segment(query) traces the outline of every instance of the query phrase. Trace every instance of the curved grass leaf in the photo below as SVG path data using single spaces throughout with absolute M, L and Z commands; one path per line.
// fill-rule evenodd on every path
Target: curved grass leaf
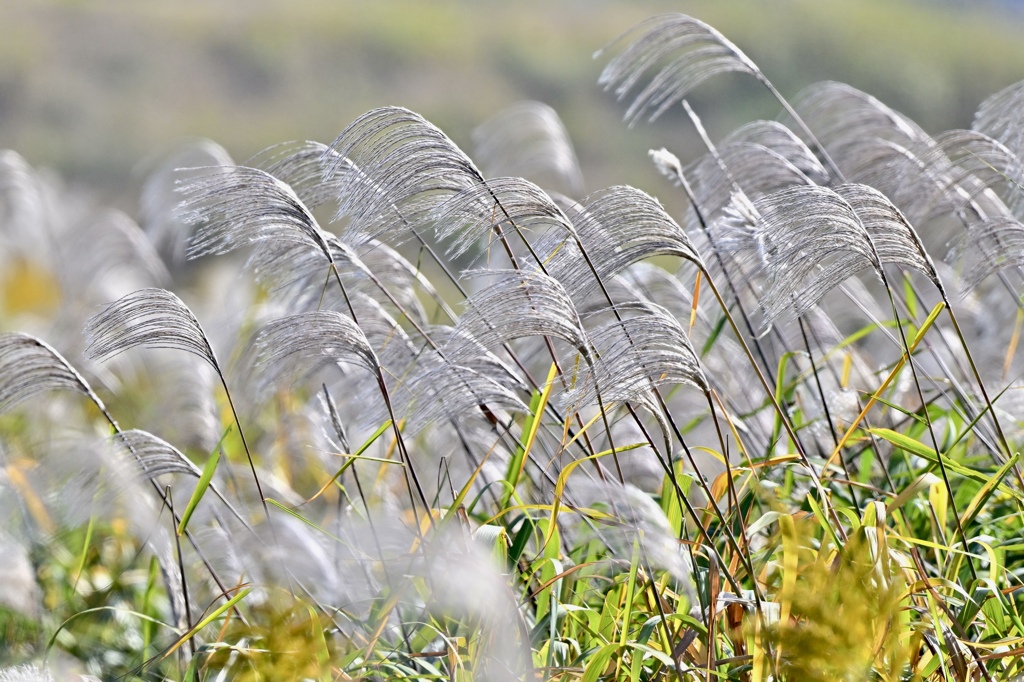
M 190 519 L 206 491 L 210 488 L 220 456 L 220 448 L 215 448 L 213 452 L 206 462 L 187 505 L 182 514 L 177 529 L 177 533 L 180 537 L 184 532 Z

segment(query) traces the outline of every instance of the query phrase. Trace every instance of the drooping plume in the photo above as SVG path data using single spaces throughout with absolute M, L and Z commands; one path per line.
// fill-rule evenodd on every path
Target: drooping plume
M 867 231 L 849 204 L 835 191 L 820 186 L 797 187 L 762 197 L 753 203 L 759 215 L 757 227 L 758 248 L 769 278 L 761 303 L 765 313 L 765 324 L 769 325 L 790 308 L 798 315 L 808 310 L 825 296 L 827 292 L 866 267 L 881 268 Z
M 385 234 L 398 238 L 407 238 L 409 229 L 420 229 L 427 211 L 453 194 L 480 183 L 483 178 L 472 162 L 442 131 L 419 115 L 402 107 L 384 107 L 368 112 L 351 123 L 329 147 L 333 155 L 329 157 L 325 177 L 331 182 L 338 182 L 339 196 L 337 217 L 348 218 L 347 231 L 382 239 Z M 359 171 L 349 172 L 354 167 Z
M 616 310 L 627 316 L 590 330 L 589 334 L 596 352 L 595 369 L 577 379 L 575 388 L 566 393 L 565 403 L 577 406 L 596 403 L 599 388 L 604 400 L 625 401 L 641 400 L 655 405 L 648 397 L 652 389 L 665 384 L 688 384 L 705 392 L 709 390 L 709 384 L 687 335 L 675 317 L 660 305 L 646 303 L 618 304 Z
M 834 187 L 834 191 L 848 203 L 870 236 L 880 261 L 912 268 L 926 274 L 939 290 L 943 289 L 934 265 L 916 232 L 896 206 L 878 190 L 862 184 L 845 184 Z
M 179 349 L 193 354 L 205 360 L 220 373 L 220 368 L 208 339 L 197 319 L 188 307 L 173 293 L 160 288 L 148 288 L 131 293 L 110 304 L 86 323 L 86 333 L 90 343 L 85 352 L 88 358 L 103 360 L 138 346 Z
M 79 372 L 52 347 L 44 341 L 26 333 L 0 333 L 0 413 L 7 411 L 25 400 L 44 392 L 54 390 L 69 390 L 85 395 L 103 410 L 102 402 Z
M 616 186 L 593 194 L 567 212 L 587 257 L 576 248 L 564 248 L 558 242 L 546 243 L 539 249 L 541 253 L 554 253 L 547 271 L 562 283 L 575 300 L 582 300 L 599 289 L 600 284 L 594 273 L 603 281 L 612 277 L 633 263 L 656 256 L 672 256 L 682 258 L 703 268 L 703 262 L 684 231 L 668 214 L 657 200 L 638 189 L 626 186 Z
M 540 102 L 524 101 L 505 109 L 483 123 L 473 131 L 474 156 L 487 177 L 519 176 L 570 194 L 577 195 L 582 191 L 583 183 L 582 175 L 573 145 L 560 118 L 553 108 Z
M 573 303 L 559 282 L 543 273 L 517 270 L 487 270 L 479 274 L 497 278 L 495 282 L 471 296 L 466 302 L 466 308 L 456 328 L 459 335 L 464 335 L 489 348 L 496 347 L 513 339 L 534 336 L 545 336 L 562 339 L 584 354 L 588 352 L 588 344 Z M 452 351 L 456 357 L 463 351 L 457 346 Z
M 223 254 L 239 248 L 269 240 L 304 243 L 321 251 L 329 258 L 329 251 L 315 219 L 291 187 L 263 170 L 239 166 L 211 169 L 206 173 L 182 180 L 179 189 L 183 197 L 179 214 L 184 220 L 197 226 L 187 252 L 190 258 L 214 254 Z
M 759 69 L 742 51 L 715 29 L 699 20 L 682 14 L 667 14 L 654 17 L 640 23 L 613 43 L 617 43 L 626 37 L 642 31 L 641 35 L 632 42 L 604 68 L 598 83 L 622 100 L 636 87 L 649 71 L 656 70 L 650 80 L 634 98 L 625 115 L 626 120 L 632 125 L 645 116 L 653 121 L 684 97 L 695 87 L 708 78 L 725 72 L 742 72 L 761 78 Z

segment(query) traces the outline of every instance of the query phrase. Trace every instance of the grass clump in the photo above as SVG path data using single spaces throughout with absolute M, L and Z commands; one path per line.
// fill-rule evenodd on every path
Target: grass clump
M 111 214 L 88 223 L 82 242 L 46 182 L 13 153 L 3 155 L 5 257 L 13 266 L 4 301 L 38 280 L 61 287 L 57 300 L 5 310 L 4 322 L 30 330 L 0 334 L 1 510 L 9 520 L 3 541 L 27 558 L 8 570 L 37 597 L 0 590 L 8 665 L 32 661 L 73 672 L 130 679 L 791 680 L 1007 679 L 1022 673 L 1020 406 L 1020 266 L 1021 155 L 1020 85 L 998 93 L 980 107 L 974 130 L 932 136 L 876 99 L 838 82 L 813 85 L 790 102 L 736 45 L 696 18 L 672 15 L 652 18 L 620 38 L 601 83 L 630 102 L 631 123 L 682 106 L 708 154 L 685 164 L 665 149 L 651 153 L 655 165 L 691 202 L 679 222 L 640 189 L 619 185 L 582 197 L 542 189 L 523 174 L 578 192 L 583 176 L 557 114 L 540 104 L 522 104 L 481 127 L 476 161 L 421 115 L 398 107 L 377 108 L 354 121 L 332 144 L 290 142 L 237 166 L 210 142 L 182 151 L 144 187 L 143 227 Z M 754 121 L 715 143 L 685 99 L 691 89 L 721 72 L 741 72 L 765 86 L 782 107 L 782 121 Z M 53 247 L 38 249 L 40 224 Z

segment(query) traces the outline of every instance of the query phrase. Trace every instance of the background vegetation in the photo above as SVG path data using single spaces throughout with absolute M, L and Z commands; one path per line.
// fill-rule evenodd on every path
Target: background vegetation
M 56 168 L 65 178 L 102 190 L 109 201 L 132 201 L 125 187 L 138 163 L 188 137 L 216 139 L 239 161 L 285 139 L 331 140 L 351 120 L 372 107 L 399 104 L 423 114 L 468 149 L 471 129 L 501 109 L 521 100 L 541 100 L 558 110 L 577 148 L 590 190 L 626 181 L 652 192 L 660 186 L 644 157 L 647 149 L 671 143 L 687 158 L 701 152 L 698 140 L 682 131 L 678 112 L 659 126 L 621 130 L 621 110 L 594 85 L 602 65 L 591 55 L 626 28 L 655 13 L 674 11 L 701 17 L 743 47 L 784 93 L 793 94 L 816 80 L 839 80 L 871 93 L 933 132 L 969 125 L 974 108 L 986 96 L 1018 80 L 1024 61 L 1019 45 L 1021 20 L 1012 3 L 782 0 L 767 10 L 758 0 L 491 2 L 393 0 L 388 2 L 279 1 L 223 2 L 14 0 L 0 5 L 0 144 L 20 151 L 33 165 Z M 693 94 L 693 103 L 713 134 L 723 135 L 747 120 L 776 117 L 777 103 L 745 78 L 728 76 L 708 83 Z

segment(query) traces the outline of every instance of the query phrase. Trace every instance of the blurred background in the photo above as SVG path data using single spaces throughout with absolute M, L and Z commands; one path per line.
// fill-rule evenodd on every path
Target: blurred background
M 72 184 L 91 188 L 105 201 L 133 205 L 141 163 L 185 138 L 206 137 L 221 143 L 239 163 L 272 144 L 298 138 L 331 142 L 353 118 L 373 107 L 397 103 L 421 113 L 472 154 L 471 131 L 478 123 L 518 100 L 535 99 L 551 104 L 562 116 L 582 161 L 587 191 L 625 182 L 664 195 L 668 189 L 648 166 L 647 148 L 667 146 L 687 160 L 699 153 L 698 142 L 681 111 L 628 131 L 620 121 L 625 107 L 600 90 L 596 80 L 606 60 L 592 54 L 641 19 L 669 10 L 691 14 L 715 26 L 749 55 L 788 98 L 816 80 L 841 80 L 872 94 L 920 123 L 929 132 L 970 125 L 974 109 L 986 96 L 1024 77 L 1024 16 L 1021 2 L 892 0 L 632 0 L 386 0 L 3 0 L 0 4 L 0 148 L 14 148 L 35 166 L 53 168 Z M 701 85 L 690 98 L 715 138 L 750 119 L 777 117 L 778 105 L 751 78 L 730 73 Z

